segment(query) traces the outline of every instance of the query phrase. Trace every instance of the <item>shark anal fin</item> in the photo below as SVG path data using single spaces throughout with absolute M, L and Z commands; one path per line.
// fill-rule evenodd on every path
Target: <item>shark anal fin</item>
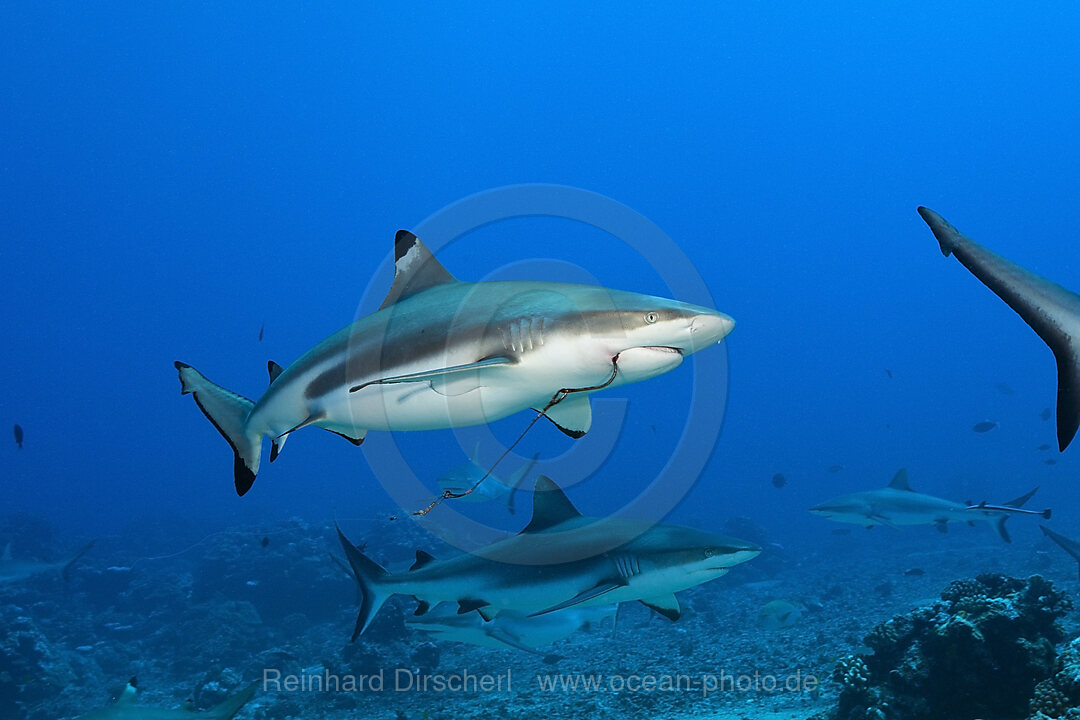
M 544 416 L 566 435 L 575 439 L 583 437 L 591 427 L 592 418 L 591 403 L 587 393 L 576 393 L 568 396 L 543 412 Z
M 410 571 L 414 571 L 424 567 L 436 561 L 436 558 L 430 554 L 422 550 L 416 550 L 416 557 L 415 561 L 409 569 Z
M 936 530 L 942 534 L 948 533 L 948 529 L 947 520 L 940 519 L 934 521 L 934 525 Z
M 641 599 L 640 602 L 647 607 L 670 620 L 675 621 L 681 617 L 681 609 L 677 599 L 673 593 L 654 597 Z
M 590 601 L 607 593 L 624 587 L 627 585 L 626 581 L 619 579 L 604 581 L 591 588 L 581 592 L 571 598 L 546 609 L 529 614 L 529 617 L 533 617 L 546 614 L 584 603 Z

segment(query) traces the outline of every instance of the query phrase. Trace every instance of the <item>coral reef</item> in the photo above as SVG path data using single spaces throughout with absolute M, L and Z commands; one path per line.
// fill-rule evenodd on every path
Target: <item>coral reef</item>
M 1039 683 L 1036 687 L 1030 705 L 1030 720 L 1048 720 L 1053 719 L 1080 720 L 1080 637 L 1070 642 L 1057 658 L 1053 675 Z
M 953 582 L 941 593 L 941 600 L 876 626 L 863 640 L 873 653 L 840 659 L 832 677 L 841 687 L 836 708 L 817 717 L 833 720 L 855 720 L 945 717 L 956 719 L 1024 717 L 1037 684 L 1049 677 L 1055 668 L 1055 644 L 1063 638 L 1058 622 L 1071 608 L 1071 600 L 1038 575 L 1024 580 L 993 574 Z M 1057 699 L 1067 693 L 1057 684 L 1043 683 L 1042 702 L 1047 709 L 1058 709 Z

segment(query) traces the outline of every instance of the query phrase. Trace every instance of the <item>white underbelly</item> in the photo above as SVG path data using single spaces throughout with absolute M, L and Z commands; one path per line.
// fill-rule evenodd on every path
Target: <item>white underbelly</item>
M 543 406 L 548 398 L 530 388 L 521 386 L 476 388 L 457 395 L 447 395 L 435 391 L 428 382 L 373 385 L 351 394 L 347 401 L 335 406 L 327 406 L 327 424 L 370 430 L 427 430 L 469 426 L 492 422 L 536 405 Z

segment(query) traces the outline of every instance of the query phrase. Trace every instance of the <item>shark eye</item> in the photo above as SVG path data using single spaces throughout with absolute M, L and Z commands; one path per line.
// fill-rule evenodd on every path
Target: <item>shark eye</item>
M 717 550 L 714 548 L 704 548 L 704 557 L 707 559 L 714 557 L 717 553 Z
M 652 324 L 658 321 L 659 317 L 658 313 L 654 311 L 651 311 L 644 314 L 644 319 L 647 324 Z

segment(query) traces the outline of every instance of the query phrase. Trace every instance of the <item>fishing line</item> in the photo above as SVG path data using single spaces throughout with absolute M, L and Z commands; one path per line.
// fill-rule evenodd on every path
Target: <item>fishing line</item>
M 617 379 L 619 354 L 612 358 L 612 368 L 610 376 L 603 383 L 594 386 L 579 388 L 564 388 L 557 391 L 547 403 L 526 426 L 510 446 L 506 448 L 485 474 L 468 489 L 457 494 L 448 488 L 434 498 L 425 508 L 408 514 L 413 517 L 421 517 L 426 515 L 437 506 L 447 500 L 457 499 L 467 496 L 477 489 L 493 472 L 502 460 L 515 449 L 529 431 L 545 413 L 572 393 L 599 391 L 609 386 Z M 389 520 L 396 520 L 398 516 L 391 516 Z

